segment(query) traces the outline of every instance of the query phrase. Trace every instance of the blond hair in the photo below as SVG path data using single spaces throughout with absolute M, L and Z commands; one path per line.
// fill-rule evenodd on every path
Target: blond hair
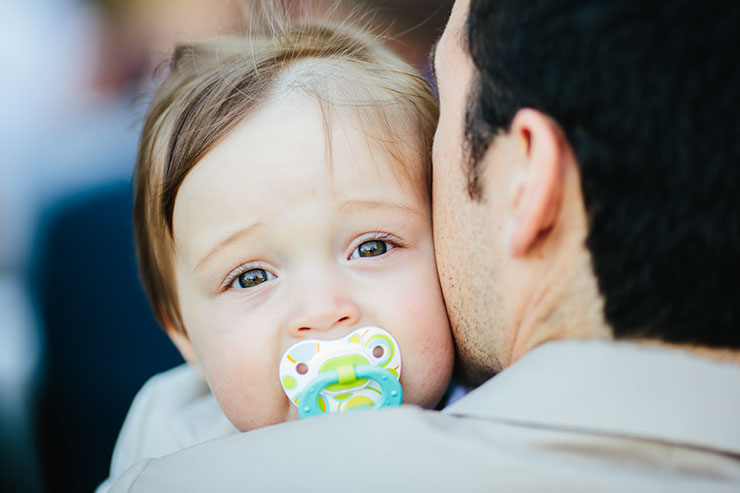
M 438 114 L 436 101 L 429 85 L 415 70 L 386 49 L 379 38 L 347 25 L 309 22 L 273 23 L 269 34 L 231 37 L 179 46 L 172 57 L 169 73 L 153 97 L 144 123 L 135 172 L 135 190 L 133 220 L 140 275 L 155 316 L 160 324 L 184 331 L 174 284 L 173 260 L 175 249 L 172 219 L 177 191 L 190 170 L 243 120 L 281 91 L 301 91 L 319 101 L 326 119 L 332 108 L 348 106 L 369 138 L 381 144 L 399 163 L 397 177 L 417 176 L 424 185 L 420 187 L 428 194 L 431 144 Z M 423 157 L 422 164 L 407 164 L 411 151 Z

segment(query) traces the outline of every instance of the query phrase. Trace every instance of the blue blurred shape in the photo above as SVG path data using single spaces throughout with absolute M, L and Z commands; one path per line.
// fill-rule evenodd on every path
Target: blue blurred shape
M 44 220 L 33 278 L 46 339 L 46 355 L 38 424 L 40 457 L 47 491 L 91 491 L 107 477 L 113 446 L 131 400 L 141 385 L 153 374 L 181 363 L 182 359 L 153 318 L 138 279 L 134 252 L 131 220 L 132 194 L 130 183 L 119 183 L 100 188 L 89 194 L 76 195 L 73 201 L 55 208 L 50 216 Z

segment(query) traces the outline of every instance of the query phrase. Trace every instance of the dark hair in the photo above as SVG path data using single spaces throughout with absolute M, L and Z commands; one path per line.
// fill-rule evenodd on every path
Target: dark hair
M 648 338 L 718 347 L 740 347 L 740 62 L 740 2 L 680 0 L 661 1 L 625 0 L 472 0 L 465 40 L 478 72 L 469 98 L 465 130 L 470 159 L 469 186 L 473 198 L 482 193 L 477 180 L 480 159 L 496 135 L 507 131 L 518 109 L 534 108 L 553 118 L 566 134 L 579 163 L 589 230 L 587 242 L 599 288 L 605 300 L 605 316 L 617 338 Z

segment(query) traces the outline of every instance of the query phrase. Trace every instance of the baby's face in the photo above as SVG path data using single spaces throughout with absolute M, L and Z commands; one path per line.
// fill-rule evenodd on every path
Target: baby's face
M 453 366 L 453 345 L 435 266 L 428 199 L 409 185 L 400 183 L 391 169 L 399 164 L 372 145 L 358 129 L 336 117 L 331 139 L 331 163 L 328 156 L 321 114 L 313 101 L 296 96 L 270 104 L 254 114 L 201 160 L 184 181 L 177 195 L 174 214 L 176 288 L 189 340 L 178 342 L 183 354 L 194 353 L 194 360 L 228 418 L 243 431 L 296 418 L 297 413 L 280 386 L 278 371 L 281 355 L 295 343 L 305 339 L 337 339 L 362 326 L 379 326 L 391 333 L 400 345 L 403 369 L 401 377 L 404 401 L 428 407 L 435 405 L 444 392 Z

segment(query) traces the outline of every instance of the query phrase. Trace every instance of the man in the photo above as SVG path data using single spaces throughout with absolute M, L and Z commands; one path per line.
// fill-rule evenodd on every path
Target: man
M 735 58 L 740 10 L 735 2 L 645 2 L 569 0 L 458 0 L 435 53 L 441 112 L 434 150 L 434 213 L 439 269 L 457 344 L 462 375 L 480 387 L 441 413 L 405 408 L 374 413 L 352 413 L 269 428 L 206 444 L 132 468 L 116 486 L 118 491 L 326 490 L 479 491 L 499 490 L 628 491 L 736 491 L 740 490 L 740 205 L 735 192 L 740 185 L 739 74 Z

